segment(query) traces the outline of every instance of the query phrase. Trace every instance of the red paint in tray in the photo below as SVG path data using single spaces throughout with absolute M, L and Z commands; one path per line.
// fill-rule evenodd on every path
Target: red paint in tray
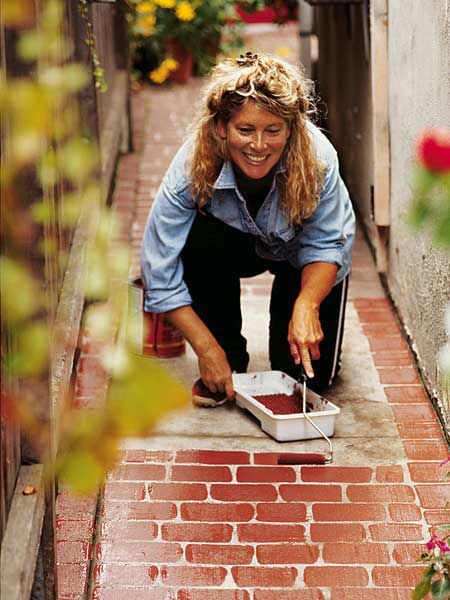
M 253 396 L 255 400 L 263 405 L 275 415 L 282 415 L 302 413 L 302 401 L 301 394 L 295 393 L 292 394 L 279 393 L 275 394 L 272 394 Z M 312 412 L 312 405 L 306 402 L 306 412 Z

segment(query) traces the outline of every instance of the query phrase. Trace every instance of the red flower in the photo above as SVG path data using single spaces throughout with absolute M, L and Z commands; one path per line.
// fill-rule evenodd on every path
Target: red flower
M 450 172 L 450 130 L 444 129 L 431 129 L 423 133 L 417 144 L 417 153 L 418 159 L 422 166 L 431 171 L 436 172 Z

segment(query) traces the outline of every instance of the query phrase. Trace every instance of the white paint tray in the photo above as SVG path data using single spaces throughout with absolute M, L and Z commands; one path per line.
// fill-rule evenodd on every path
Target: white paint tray
M 321 436 L 305 418 L 300 409 L 299 413 L 284 415 L 276 415 L 253 397 L 256 396 L 274 394 L 292 394 L 295 387 L 299 385 L 293 378 L 280 371 L 267 371 L 250 373 L 233 374 L 233 383 L 236 394 L 236 404 L 240 407 L 249 411 L 260 423 L 261 429 L 278 441 L 293 441 L 320 438 Z M 340 408 L 307 388 L 307 402 L 313 405 L 313 410 L 308 412 L 308 416 L 313 420 L 328 437 L 334 436 L 335 418 L 340 412 Z

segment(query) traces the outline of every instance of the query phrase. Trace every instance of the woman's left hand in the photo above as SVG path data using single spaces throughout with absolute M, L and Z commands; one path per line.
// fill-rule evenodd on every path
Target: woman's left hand
M 291 354 L 296 365 L 302 363 L 306 373 L 310 378 L 314 377 L 314 373 L 311 361 L 320 359 L 320 354 L 319 345 L 324 336 L 319 319 L 319 306 L 299 297 L 295 303 L 288 330 L 288 340 Z

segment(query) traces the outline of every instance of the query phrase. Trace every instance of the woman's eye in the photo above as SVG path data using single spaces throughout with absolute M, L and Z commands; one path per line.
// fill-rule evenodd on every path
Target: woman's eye
M 249 128 L 242 127 L 238 129 L 240 130 L 239 131 L 244 134 L 249 134 L 252 130 Z
M 280 133 L 280 129 L 272 129 L 267 131 L 272 134 L 276 134 Z

